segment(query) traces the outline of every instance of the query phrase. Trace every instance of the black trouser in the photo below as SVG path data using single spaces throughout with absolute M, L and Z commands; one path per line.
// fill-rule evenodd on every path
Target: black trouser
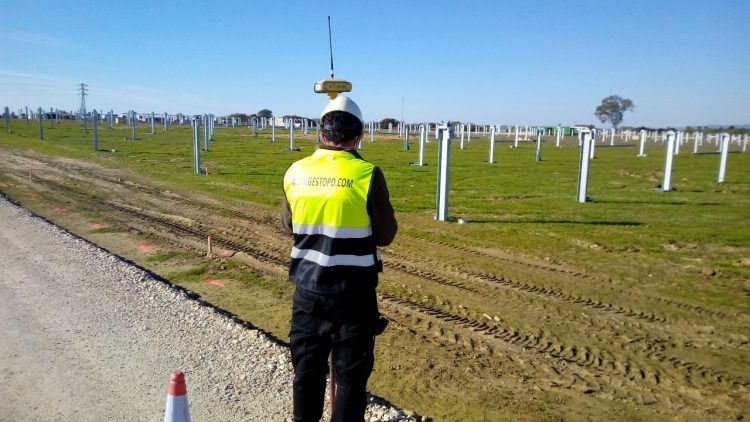
M 322 415 L 324 400 L 328 356 L 331 351 L 336 378 L 336 401 L 331 421 L 363 422 L 366 405 L 366 385 L 374 364 L 373 350 L 374 346 L 373 322 L 377 317 L 377 304 L 374 290 L 365 294 L 326 296 L 298 288 L 294 292 L 290 336 L 292 360 L 295 372 L 293 389 L 294 421 L 318 422 Z

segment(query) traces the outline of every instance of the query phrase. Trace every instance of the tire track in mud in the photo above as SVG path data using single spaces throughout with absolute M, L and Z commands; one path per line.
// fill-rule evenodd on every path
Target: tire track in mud
M 499 356 L 503 356 L 503 347 L 496 346 L 498 340 L 523 349 L 533 351 L 545 357 L 551 357 L 595 372 L 597 376 L 602 375 L 621 378 L 624 383 L 631 382 L 636 389 L 650 391 L 655 388 L 669 388 L 670 382 L 664 387 L 663 376 L 678 375 L 674 378 L 687 380 L 690 384 L 699 383 L 717 384 L 743 391 L 750 387 L 750 383 L 741 381 L 729 375 L 695 363 L 668 356 L 662 348 L 643 343 L 640 354 L 650 359 L 660 366 L 663 371 L 634 363 L 629 360 L 620 358 L 608 351 L 575 344 L 565 344 L 551 337 L 547 333 L 529 334 L 512 327 L 505 327 L 452 313 L 435 307 L 386 293 L 379 294 L 387 309 L 390 303 L 400 308 L 406 308 L 419 315 L 412 315 L 410 320 L 415 326 L 424 325 L 424 330 L 450 343 L 463 345 L 472 351 Z M 626 343 L 614 341 L 611 343 L 622 350 L 634 350 L 628 345 L 639 345 L 644 339 L 636 338 Z M 451 330 L 450 326 L 459 327 L 470 336 L 470 340 L 461 342 L 462 334 Z M 435 328 L 433 323 L 425 322 L 428 316 L 443 324 L 443 327 Z M 592 392 L 599 392 L 606 389 L 601 385 L 588 385 Z M 553 365 L 547 372 L 560 374 Z M 630 394 L 639 401 L 638 394 Z
M 44 184 L 59 192 L 63 191 L 76 196 L 85 201 L 94 203 L 105 209 L 114 209 L 133 217 L 165 227 L 167 232 L 175 232 L 192 237 L 195 241 L 204 242 L 209 235 L 217 246 L 223 246 L 227 249 L 244 253 L 262 262 L 282 266 L 288 266 L 288 259 L 280 257 L 254 246 L 247 240 L 241 242 L 224 235 L 225 231 L 220 231 L 214 228 L 205 228 L 203 224 L 192 220 L 192 224 L 181 223 L 162 215 L 146 211 L 141 208 L 98 197 L 81 191 L 77 189 L 51 180 L 37 178 L 35 182 Z M 129 225 L 126 219 L 117 219 L 122 223 L 132 228 L 138 229 Z M 92 210 L 101 212 L 101 209 L 92 208 Z M 158 232 L 153 234 L 159 236 Z
M 575 296 L 564 292 L 527 283 L 516 282 L 508 278 L 487 274 L 468 272 L 469 276 L 477 278 L 485 282 L 510 286 L 512 290 L 539 295 L 543 297 L 553 297 L 561 301 L 597 310 L 605 311 L 628 317 L 635 322 L 666 323 L 666 318 L 625 308 L 579 296 Z M 677 365 L 698 369 L 704 372 L 703 378 L 717 378 L 720 383 L 723 377 L 720 372 L 708 369 L 698 364 L 683 361 L 669 356 L 664 353 L 668 348 L 663 345 L 671 343 L 668 340 L 643 333 L 644 329 L 629 327 L 641 333 L 637 335 L 633 339 L 625 338 L 619 344 L 622 349 L 632 351 L 638 354 L 659 362 L 678 360 Z M 385 265 L 400 271 L 411 276 L 472 292 L 485 297 L 490 297 L 486 292 L 482 292 L 463 283 L 445 278 L 424 270 L 414 270 L 401 264 Z M 619 328 L 609 319 L 602 318 L 597 320 L 597 328 L 603 332 L 612 332 Z M 721 337 L 721 342 L 731 346 L 731 342 Z
M 512 328 L 504 328 L 478 321 L 385 293 L 381 293 L 380 300 L 385 310 L 396 309 L 386 314 L 389 319 L 402 318 L 395 323 L 419 329 L 423 335 L 435 337 L 439 343 L 463 347 L 472 352 L 510 361 L 522 370 L 530 367 L 535 376 L 545 379 L 551 387 L 573 388 L 584 394 L 601 393 L 608 396 L 634 401 L 640 404 L 649 404 L 657 402 L 652 391 L 661 382 L 658 373 L 649 380 L 644 371 L 628 363 L 612 362 L 588 348 L 564 345 L 543 335 L 529 335 Z M 620 382 L 604 382 L 602 377 L 617 377 Z
M 586 297 L 574 295 L 554 288 L 544 287 L 529 283 L 519 282 L 507 277 L 461 269 L 464 274 L 476 280 L 496 286 L 502 286 L 527 294 L 531 294 L 545 298 L 569 303 L 596 310 L 617 314 L 643 322 L 654 322 L 663 323 L 668 321 L 666 317 L 626 308 Z M 425 270 L 416 270 L 403 264 L 398 263 L 398 259 L 385 266 L 416 277 L 469 291 L 486 296 L 488 295 L 464 283 L 446 278 Z
M 574 295 L 560 290 L 549 287 L 542 287 L 534 284 L 516 281 L 510 278 L 491 274 L 467 271 L 468 275 L 478 280 L 493 284 L 500 285 L 519 291 L 573 304 L 579 305 L 583 307 L 616 314 L 646 322 L 651 322 L 664 323 L 668 321 L 666 317 L 631 309 L 586 297 Z
M 433 244 L 477 256 L 506 262 L 553 273 L 564 274 L 576 278 L 592 279 L 604 282 L 609 282 L 606 278 L 560 267 L 551 265 L 544 265 L 532 260 L 525 260 L 499 255 L 489 253 L 470 247 L 448 243 L 448 242 L 407 235 L 410 238 L 428 243 Z M 724 312 L 710 309 L 700 306 L 689 304 L 671 299 L 657 296 L 644 295 L 645 298 L 675 307 L 681 310 L 704 315 L 709 315 L 718 318 L 732 318 L 732 315 Z
M 433 273 L 405 265 L 403 263 L 391 261 L 384 261 L 383 266 L 390 269 L 421 279 L 439 284 L 448 286 L 482 295 L 484 295 L 481 291 L 458 281 L 448 279 Z
M 140 219 L 149 221 L 166 227 L 170 230 L 179 232 L 190 235 L 199 240 L 202 241 L 210 235 L 216 244 L 235 251 L 246 253 L 259 261 L 271 264 L 283 266 L 288 266 L 288 260 L 282 258 L 251 245 L 246 242 L 239 242 L 221 234 L 217 235 L 215 231 L 198 228 L 172 221 L 167 218 L 149 213 L 131 206 L 127 206 L 110 201 L 103 201 L 103 204 L 127 213 Z

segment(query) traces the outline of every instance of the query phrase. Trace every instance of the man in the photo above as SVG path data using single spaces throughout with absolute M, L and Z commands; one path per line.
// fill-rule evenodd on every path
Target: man
M 319 421 L 322 416 L 328 355 L 331 354 L 336 378 L 336 401 L 332 414 L 332 421 L 363 421 L 366 404 L 366 385 L 373 368 L 374 337 L 383 331 L 386 321 L 379 316 L 375 291 L 382 265 L 377 246 L 389 245 L 395 237 L 397 226 L 385 179 L 381 170 L 363 159 L 356 151 L 363 132 L 362 114 L 356 103 L 347 97 L 339 95 L 326 106 L 321 117 L 321 145 L 312 155 L 292 164 L 286 172 L 283 181 L 282 225 L 294 238 L 289 273 L 290 280 L 296 284 L 293 300 L 290 336 L 292 359 L 295 372 L 293 392 L 294 421 Z

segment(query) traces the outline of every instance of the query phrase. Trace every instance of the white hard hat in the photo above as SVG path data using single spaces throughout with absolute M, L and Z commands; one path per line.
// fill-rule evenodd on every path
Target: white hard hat
M 326 114 L 333 111 L 343 111 L 351 114 L 358 118 L 360 122 L 364 123 L 361 111 L 357 104 L 347 96 L 339 95 L 334 99 L 332 99 L 324 109 L 321 115 L 321 118 Z

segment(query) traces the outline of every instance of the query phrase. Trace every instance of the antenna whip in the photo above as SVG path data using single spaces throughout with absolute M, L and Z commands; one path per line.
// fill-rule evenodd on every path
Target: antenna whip
M 334 66 L 332 50 L 332 42 L 331 29 L 331 25 L 330 16 L 328 16 L 328 23 L 329 41 L 330 61 L 331 67 L 330 71 L 331 69 L 330 77 L 334 79 Z

